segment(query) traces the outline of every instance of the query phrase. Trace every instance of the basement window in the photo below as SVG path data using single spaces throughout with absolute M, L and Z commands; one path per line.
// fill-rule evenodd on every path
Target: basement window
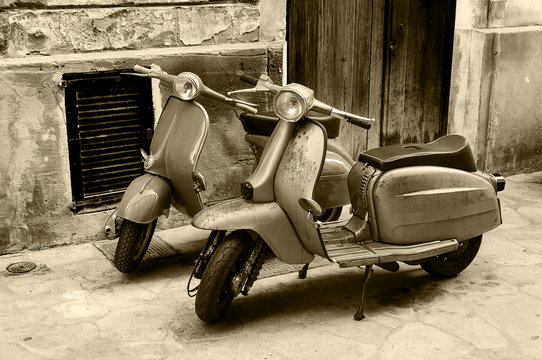
M 75 213 L 105 210 L 113 207 L 121 198 L 130 182 L 138 176 L 144 173 L 141 152 L 142 147 L 148 154 L 153 133 L 154 121 L 150 79 L 121 75 L 126 70 L 88 73 L 64 74 L 63 79 L 65 90 L 68 141 L 72 191 L 72 209 Z

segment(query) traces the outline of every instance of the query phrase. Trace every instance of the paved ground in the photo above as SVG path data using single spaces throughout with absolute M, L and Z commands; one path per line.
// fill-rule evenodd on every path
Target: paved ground
M 0 273 L 0 359 L 326 359 L 330 358 L 345 359 L 521 359 L 542 358 L 542 173 L 509 177 L 506 191 L 501 195 L 504 225 L 486 235 L 479 255 L 467 270 L 453 280 L 439 281 L 427 275 L 418 267 L 402 265 L 400 272 L 391 274 L 377 268 L 368 293 L 367 318 L 359 323 L 351 319 L 358 304 L 361 271 L 354 269 L 345 270 L 330 266 L 314 269 L 304 281 L 291 274 L 257 281 L 249 296 L 236 299 L 223 322 L 210 327 L 199 321 L 194 312 L 194 300 L 186 295 L 185 288 L 193 260 L 190 256 L 149 263 L 135 274 L 128 276 L 118 273 L 107 259 L 91 244 L 59 248 L 0 257 L 0 270 L 16 261 L 32 261 L 38 264 L 38 269 L 23 275 L 9 275 L 5 270 Z M 191 242 L 184 248 L 197 252 L 197 243 Z

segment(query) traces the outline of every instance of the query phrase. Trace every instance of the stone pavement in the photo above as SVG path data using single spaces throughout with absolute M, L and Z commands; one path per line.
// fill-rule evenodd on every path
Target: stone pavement
M 188 255 L 148 263 L 132 275 L 121 275 L 93 244 L 55 248 L 0 257 L 0 359 L 362 359 L 542 359 L 542 172 L 514 176 L 507 179 L 507 187 L 501 196 L 504 224 L 485 235 L 480 252 L 472 265 L 456 278 L 442 281 L 431 277 L 418 267 L 403 265 L 397 274 L 377 269 L 370 283 L 365 321 L 355 322 L 352 317 L 358 305 L 361 271 L 357 269 L 340 269 L 334 265 L 310 270 L 307 279 L 300 281 L 294 273 L 257 281 L 248 297 L 237 298 L 221 323 L 209 326 L 199 320 L 194 311 L 194 299 L 187 296 L 185 290 L 194 257 Z M 39 265 L 33 272 L 11 276 L 4 268 L 17 261 L 31 261 Z M 198 247 L 195 235 L 185 246 L 186 252 L 194 254 Z

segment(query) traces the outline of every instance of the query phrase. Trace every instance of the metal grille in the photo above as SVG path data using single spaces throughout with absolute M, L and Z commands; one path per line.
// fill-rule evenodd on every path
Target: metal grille
M 150 79 L 121 75 L 119 71 L 79 74 L 65 74 L 63 78 L 66 88 L 66 103 L 67 123 L 73 202 L 72 209 L 76 212 L 85 209 L 93 209 L 117 202 L 133 179 L 144 172 L 139 148 L 145 149 L 148 153 L 153 131 L 153 115 Z

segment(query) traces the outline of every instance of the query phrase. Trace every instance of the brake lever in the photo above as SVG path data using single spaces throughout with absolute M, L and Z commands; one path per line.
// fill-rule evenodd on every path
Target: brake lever
M 231 98 L 231 102 L 234 104 L 240 104 L 252 107 L 257 107 L 260 105 L 252 103 L 237 99 Z

